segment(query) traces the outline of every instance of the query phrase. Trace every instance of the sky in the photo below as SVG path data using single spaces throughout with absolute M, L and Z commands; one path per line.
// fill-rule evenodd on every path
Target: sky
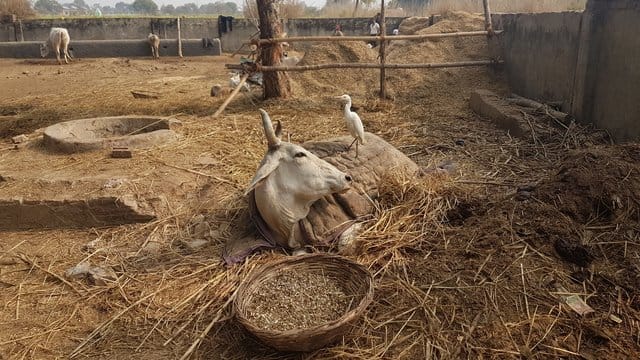
M 182 5 L 188 3 L 194 3 L 197 5 L 216 2 L 217 0 L 154 0 L 155 3 L 160 7 L 164 5 L 172 4 L 176 6 Z M 134 0 L 84 0 L 87 4 L 91 5 L 96 3 L 102 6 L 113 6 L 119 2 L 132 3 Z M 313 6 L 319 8 L 323 7 L 327 0 L 301 0 L 309 6 Z M 219 0 L 219 1 L 229 1 L 237 3 L 241 9 L 244 0 Z M 72 0 L 66 1 L 60 1 L 61 3 L 72 2 Z

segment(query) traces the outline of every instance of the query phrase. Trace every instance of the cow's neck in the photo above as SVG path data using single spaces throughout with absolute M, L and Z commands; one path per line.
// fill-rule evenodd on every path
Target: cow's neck
M 300 247 L 303 244 L 297 244 L 299 239 L 295 239 L 295 235 L 293 232 L 294 227 L 299 221 L 307 216 L 313 201 L 302 201 L 294 197 L 293 194 L 280 192 L 268 179 L 256 187 L 255 196 L 256 204 L 259 212 L 267 224 L 269 224 L 276 233 L 278 237 L 277 242 L 281 245 L 285 245 L 292 248 Z

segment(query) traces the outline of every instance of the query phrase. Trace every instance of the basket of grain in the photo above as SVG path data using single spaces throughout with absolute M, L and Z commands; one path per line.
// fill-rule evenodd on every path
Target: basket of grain
M 322 347 L 340 339 L 363 314 L 373 297 L 373 279 L 371 273 L 364 267 L 341 256 L 320 253 L 289 257 L 267 264 L 253 271 L 239 287 L 234 300 L 234 306 L 236 317 L 241 324 L 264 343 L 278 350 L 285 351 L 311 351 Z

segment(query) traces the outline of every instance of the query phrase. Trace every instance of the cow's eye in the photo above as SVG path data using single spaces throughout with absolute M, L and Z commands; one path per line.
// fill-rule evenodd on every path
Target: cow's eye
M 299 152 L 295 154 L 295 157 L 298 158 L 307 156 L 306 153 L 302 152 Z

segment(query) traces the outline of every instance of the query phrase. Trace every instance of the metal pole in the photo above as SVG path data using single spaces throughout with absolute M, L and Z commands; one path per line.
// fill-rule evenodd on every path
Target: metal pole
M 179 57 L 183 57 L 182 51 L 182 47 L 181 30 L 180 18 L 177 18 L 177 32 L 178 50 L 178 55 Z
M 491 15 L 490 11 L 489 0 L 483 0 L 484 13 L 485 19 L 485 30 L 489 33 L 486 35 L 491 36 L 494 34 L 492 24 Z
M 386 87 L 385 58 L 385 37 L 386 33 L 385 16 L 385 4 L 384 0 L 381 0 L 380 33 L 381 36 L 379 53 L 380 59 L 380 93 L 379 95 L 381 99 L 386 99 Z

